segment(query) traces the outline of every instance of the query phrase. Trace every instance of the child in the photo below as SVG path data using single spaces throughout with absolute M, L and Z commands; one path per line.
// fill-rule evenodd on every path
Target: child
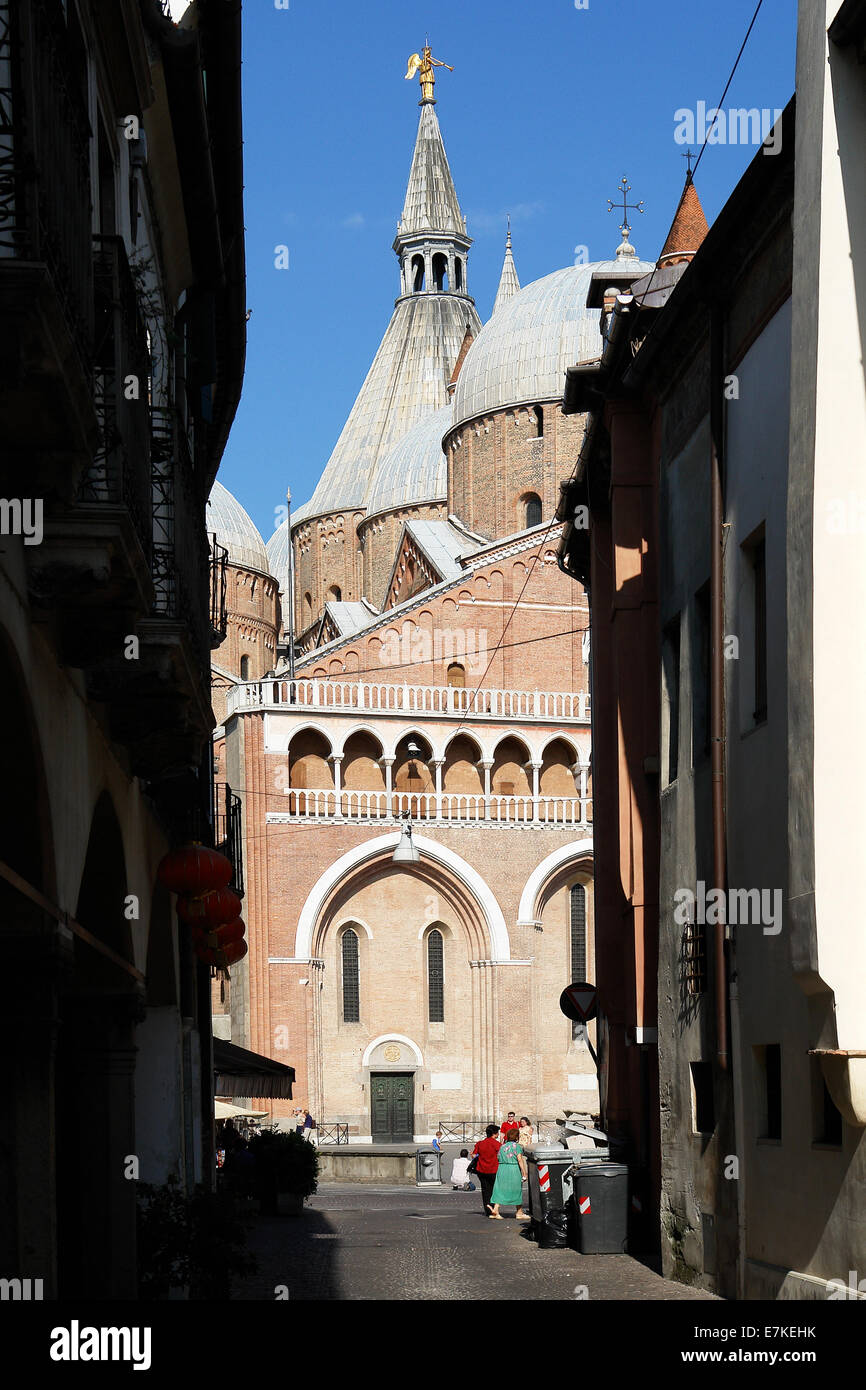
M 460 1157 L 453 1160 L 451 1179 L 453 1190 L 475 1191 L 475 1185 L 469 1179 L 468 1171 L 469 1157 L 468 1149 L 463 1148 L 460 1152 Z

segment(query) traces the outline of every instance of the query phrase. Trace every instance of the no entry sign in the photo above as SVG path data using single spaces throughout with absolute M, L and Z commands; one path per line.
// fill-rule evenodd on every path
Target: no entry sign
M 565 988 L 560 997 L 560 1009 L 565 1016 L 574 1022 L 585 1023 L 594 1018 L 597 1011 L 597 991 L 595 986 L 587 982 L 575 982 Z

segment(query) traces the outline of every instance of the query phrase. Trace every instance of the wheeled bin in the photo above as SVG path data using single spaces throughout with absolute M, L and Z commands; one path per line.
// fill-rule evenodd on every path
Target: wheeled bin
M 625 1253 L 627 1248 L 628 1196 L 628 1169 L 626 1165 L 609 1162 L 590 1162 L 580 1164 L 574 1177 L 574 1206 L 578 1229 L 578 1249 L 585 1254 Z

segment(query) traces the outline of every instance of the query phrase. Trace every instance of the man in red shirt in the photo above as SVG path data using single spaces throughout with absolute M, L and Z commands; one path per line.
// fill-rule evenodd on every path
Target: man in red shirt
M 498 1154 L 501 1146 L 496 1137 L 499 1131 L 495 1124 L 491 1124 L 486 1127 L 486 1139 L 477 1142 L 473 1150 L 473 1156 L 477 1155 L 478 1160 L 476 1171 L 478 1176 L 485 1215 L 490 1219 L 489 1205 L 498 1167 Z
M 519 1129 L 519 1125 L 514 1112 L 512 1111 L 508 1113 L 507 1119 L 500 1125 L 500 1136 L 501 1142 L 504 1142 L 510 1129 Z

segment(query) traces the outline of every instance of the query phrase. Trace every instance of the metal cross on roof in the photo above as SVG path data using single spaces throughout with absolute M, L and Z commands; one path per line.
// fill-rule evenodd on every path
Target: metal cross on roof
M 688 149 L 682 153 L 682 157 L 686 157 L 688 161 L 688 175 L 691 179 L 692 172 L 691 159 L 696 157 L 694 152 Z
M 629 208 L 643 214 L 645 210 L 643 200 L 633 205 L 627 203 L 627 195 L 631 188 L 627 181 L 627 176 L 623 175 L 618 191 L 622 196 L 622 204 L 623 222 L 619 228 L 626 239 L 631 230 L 627 214 Z M 612 200 L 608 200 L 608 211 L 620 206 Z

